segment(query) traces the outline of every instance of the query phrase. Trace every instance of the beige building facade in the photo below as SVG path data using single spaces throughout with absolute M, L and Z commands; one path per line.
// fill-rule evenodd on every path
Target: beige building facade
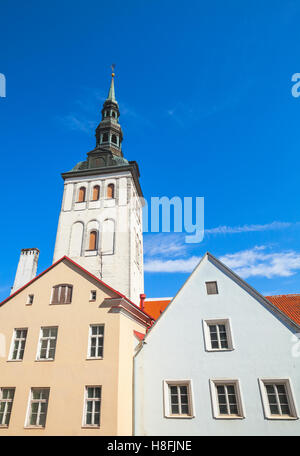
M 65 256 L 0 304 L 0 311 L 2 352 L 0 359 L 0 436 L 11 435 L 85 435 L 89 436 L 120 435 L 132 435 L 132 419 L 133 357 L 138 340 L 134 331 L 144 334 L 153 321 L 149 316 L 125 297 Z

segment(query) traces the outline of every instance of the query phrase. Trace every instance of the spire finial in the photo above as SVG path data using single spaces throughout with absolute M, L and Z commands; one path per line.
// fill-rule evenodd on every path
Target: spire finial
M 109 93 L 107 99 L 108 100 L 110 100 L 116 102 L 115 95 L 114 83 L 114 79 L 115 73 L 114 74 L 115 64 L 113 64 L 111 65 L 112 73 L 112 78 Z

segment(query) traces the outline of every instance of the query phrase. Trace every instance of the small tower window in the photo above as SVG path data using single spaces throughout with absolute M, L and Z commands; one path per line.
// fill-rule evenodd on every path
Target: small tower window
M 107 187 L 107 198 L 109 199 L 113 199 L 115 196 L 115 189 L 114 184 L 109 184 Z
M 97 231 L 93 230 L 95 231 L 91 231 L 89 239 L 89 250 L 96 250 L 97 246 Z
M 109 137 L 108 139 L 108 133 L 103 133 L 102 140 L 103 144 L 104 142 L 108 142 Z
M 98 201 L 100 196 L 100 187 L 101 186 L 97 185 L 93 187 L 93 191 L 92 200 L 94 201 Z
M 78 198 L 78 202 L 84 202 L 85 200 L 86 193 L 86 189 L 85 187 L 81 187 L 79 190 Z
M 114 134 L 113 134 L 111 139 L 112 143 L 117 144 L 117 136 Z
M 112 111 L 112 117 L 115 118 L 116 118 L 116 114 L 115 111 Z

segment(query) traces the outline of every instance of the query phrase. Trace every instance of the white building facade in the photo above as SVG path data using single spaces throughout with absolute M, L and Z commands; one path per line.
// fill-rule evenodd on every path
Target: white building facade
M 134 435 L 181 435 L 300 435 L 299 407 L 300 403 L 300 358 L 293 348 L 298 339 L 295 335 L 300 329 L 295 322 L 291 320 L 228 268 L 210 254 L 206 254 L 189 278 L 143 340 L 134 360 Z
M 62 175 L 65 181 L 62 205 L 59 220 L 53 262 L 64 256 L 68 256 L 93 274 L 137 303 L 139 302 L 139 294 L 144 291 L 143 274 L 142 202 L 142 193 L 139 182 L 139 170 L 136 162 L 128 162 L 123 156 L 121 145 L 123 134 L 118 120 L 120 114 L 114 91 L 114 76 L 113 74 L 109 95 L 103 106 L 102 113 L 102 119 L 96 130 L 96 148 L 87 154 L 87 161 L 78 163 L 71 171 Z

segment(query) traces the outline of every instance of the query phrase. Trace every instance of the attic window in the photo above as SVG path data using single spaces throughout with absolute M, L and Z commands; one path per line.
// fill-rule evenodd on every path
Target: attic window
M 53 287 L 52 294 L 51 304 L 67 304 L 71 303 L 72 299 L 72 292 L 73 288 L 72 285 L 64 284 L 60 284 L 62 285 L 57 285 Z
M 32 305 L 33 303 L 34 298 L 34 294 L 29 294 L 27 300 L 26 305 Z
M 96 301 L 96 294 L 97 294 L 96 290 L 91 290 L 90 295 L 90 301 Z
M 212 281 L 210 282 L 206 282 L 206 286 L 207 294 L 210 295 L 214 294 L 218 294 L 218 290 L 217 283 L 216 281 Z

